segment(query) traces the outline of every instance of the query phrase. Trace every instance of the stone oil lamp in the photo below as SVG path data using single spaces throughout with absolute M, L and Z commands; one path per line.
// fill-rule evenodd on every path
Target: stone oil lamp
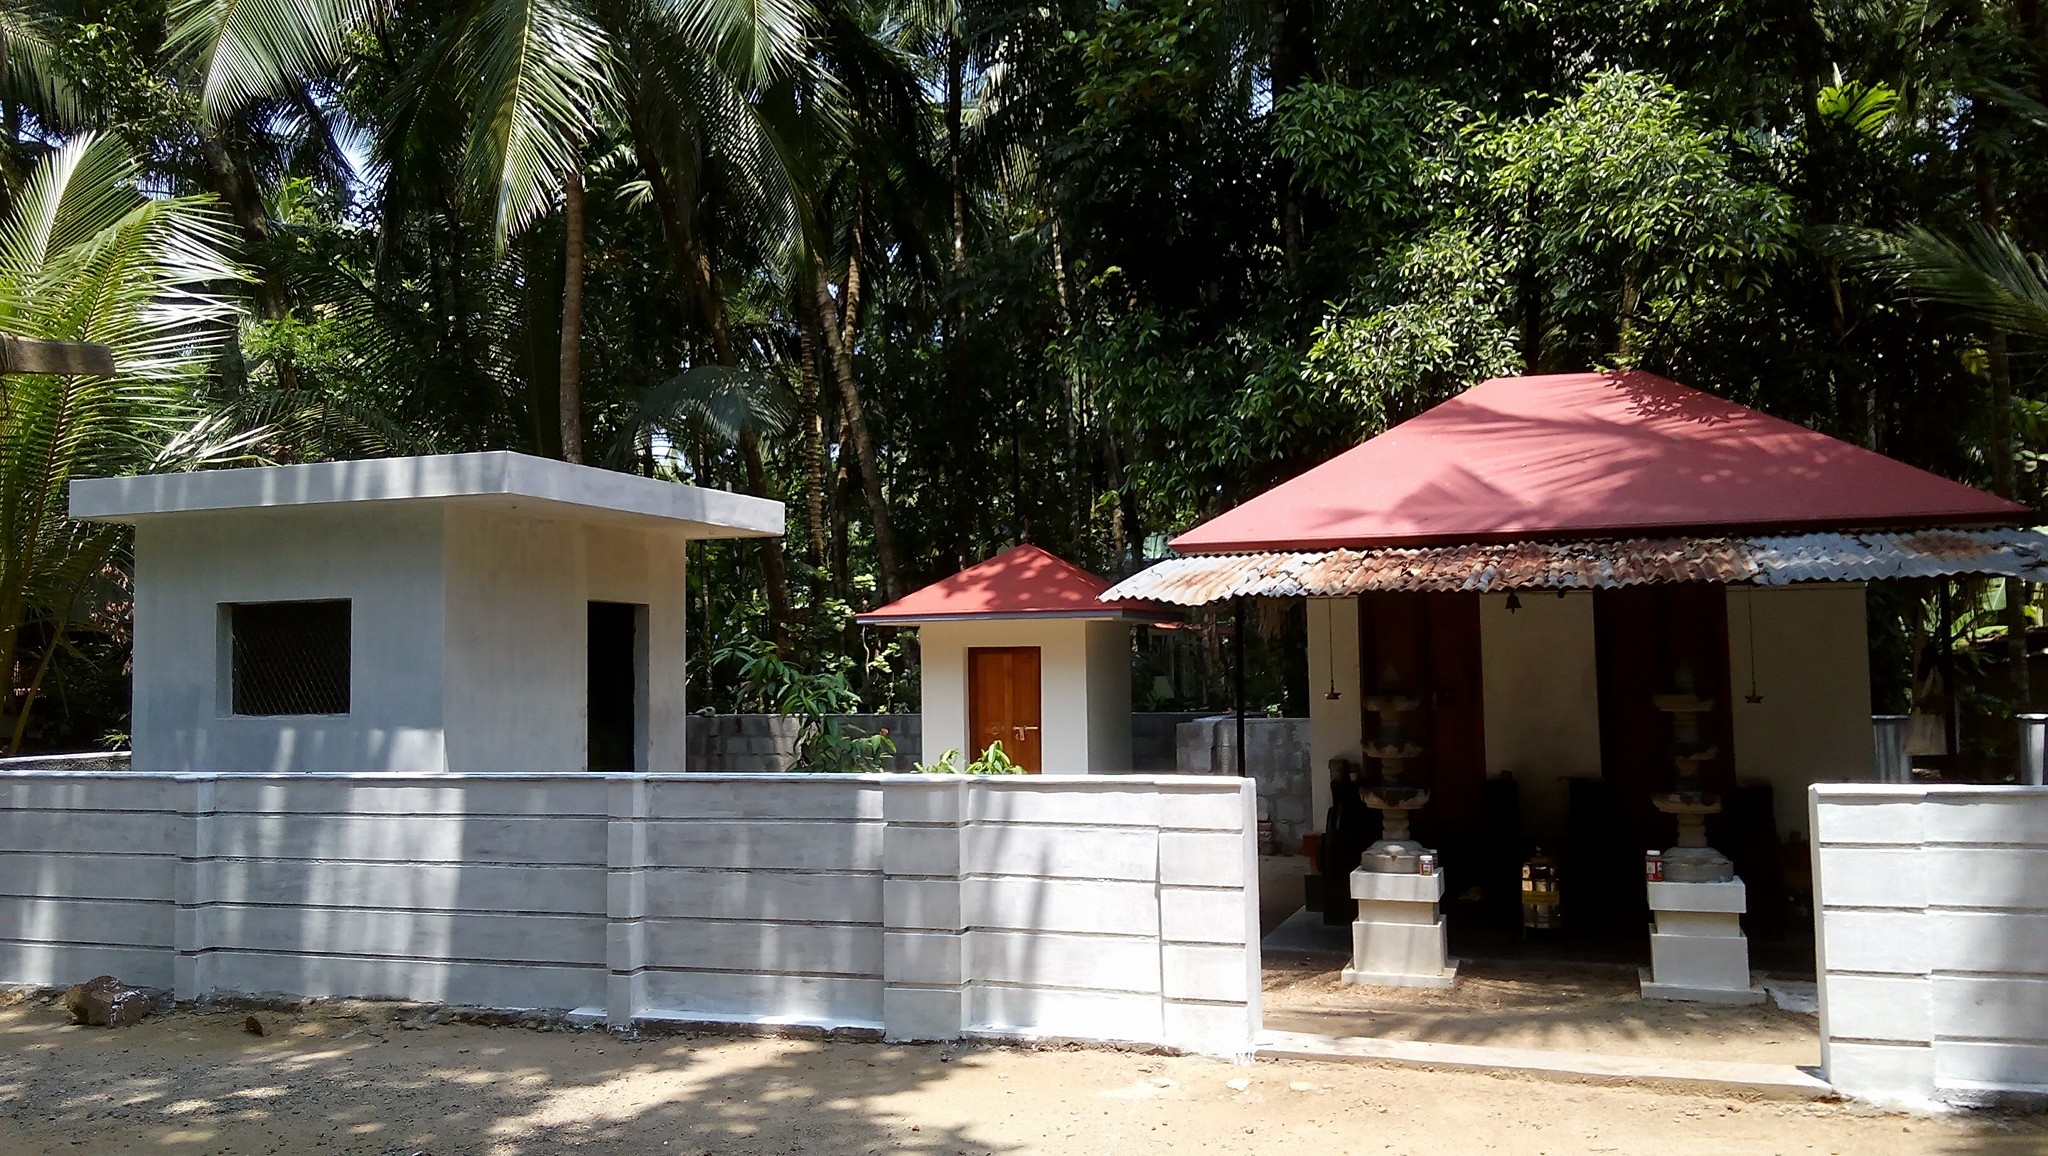
M 1379 785 L 1358 790 L 1362 801 L 1383 815 L 1383 836 L 1362 854 L 1359 868 L 1350 874 L 1350 894 L 1357 903 L 1351 963 L 1340 974 L 1344 983 L 1386 986 L 1448 988 L 1456 982 L 1457 964 L 1448 957 L 1446 924 L 1440 909 L 1446 878 L 1439 870 L 1423 874 L 1423 857 L 1435 855 L 1410 837 L 1410 814 L 1428 801 L 1429 791 L 1403 782 L 1407 763 L 1423 755 L 1423 747 L 1405 737 L 1403 717 L 1421 707 L 1422 699 L 1399 691 L 1397 672 L 1389 666 L 1382 675 L 1378 692 L 1364 698 L 1364 706 L 1379 716 L 1376 732 L 1362 750 L 1382 765 Z
M 1423 754 L 1423 748 L 1405 736 L 1402 717 L 1420 707 L 1421 699 L 1399 693 L 1397 671 L 1390 665 L 1383 671 L 1380 691 L 1363 699 L 1364 707 L 1379 716 L 1376 736 L 1364 745 L 1364 753 L 1382 765 L 1379 785 L 1360 789 L 1364 803 L 1383 814 L 1383 835 L 1362 854 L 1361 868 L 1373 872 L 1413 873 L 1419 870 L 1420 857 L 1429 851 L 1410 837 L 1410 813 L 1428 803 L 1429 791 L 1404 783 L 1405 764 Z
M 1673 717 L 1674 736 L 1671 748 L 1675 772 L 1673 789 L 1652 795 L 1652 804 L 1661 812 L 1675 816 L 1678 830 L 1677 844 L 1664 854 L 1664 878 L 1674 882 L 1726 882 L 1734 877 L 1732 862 L 1706 843 L 1705 818 L 1722 810 L 1722 801 L 1718 794 L 1705 788 L 1703 765 L 1718 756 L 1718 747 L 1706 741 L 1701 732 L 1700 717 L 1714 709 L 1716 701 L 1698 696 L 1693 672 L 1688 664 L 1680 664 L 1674 673 L 1674 692 L 1652 696 L 1653 706 Z

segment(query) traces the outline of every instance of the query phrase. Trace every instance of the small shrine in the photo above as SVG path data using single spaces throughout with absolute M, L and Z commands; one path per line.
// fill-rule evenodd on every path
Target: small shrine
M 858 617 L 860 625 L 917 628 L 920 657 L 923 740 L 926 762 L 935 762 L 950 749 L 961 766 L 981 758 L 999 743 L 1003 758 L 1028 773 L 1090 774 L 1131 770 L 1131 625 L 1174 617 L 1172 608 L 1139 600 L 1100 601 L 1109 582 L 1034 545 L 1020 545 Z

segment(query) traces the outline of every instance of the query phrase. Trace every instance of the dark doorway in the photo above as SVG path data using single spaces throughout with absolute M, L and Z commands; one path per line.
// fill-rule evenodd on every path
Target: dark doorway
M 647 608 L 641 605 L 607 602 L 588 603 L 587 656 L 587 770 L 603 772 L 623 772 L 647 769 L 644 751 L 647 668 L 644 627 Z

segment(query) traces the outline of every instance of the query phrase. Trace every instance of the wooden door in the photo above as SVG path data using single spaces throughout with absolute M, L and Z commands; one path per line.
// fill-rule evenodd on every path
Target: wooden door
M 1040 669 L 1040 650 L 1036 647 L 970 648 L 968 649 L 970 759 L 978 758 L 995 742 L 1000 741 L 1008 758 L 1028 773 L 1042 772 Z

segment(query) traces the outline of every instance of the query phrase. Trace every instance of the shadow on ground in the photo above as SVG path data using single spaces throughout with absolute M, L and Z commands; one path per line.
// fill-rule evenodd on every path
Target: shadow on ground
M 122 1032 L 64 1026 L 62 1010 L 31 1003 L 0 1016 L 0 1150 L 89 1152 L 348 1153 L 523 1156 L 573 1149 L 579 1153 L 992 1153 L 1008 1150 L 969 1138 L 966 1119 L 954 1127 L 912 1124 L 891 1110 L 890 1099 L 914 1092 L 953 1064 L 974 1064 L 977 1057 L 929 1047 L 675 1036 L 626 1041 L 602 1032 L 536 1031 L 457 1024 L 406 1030 L 374 1004 L 356 1020 L 262 1013 L 269 1035 L 259 1038 L 243 1030 L 244 1014 L 174 1014 Z

